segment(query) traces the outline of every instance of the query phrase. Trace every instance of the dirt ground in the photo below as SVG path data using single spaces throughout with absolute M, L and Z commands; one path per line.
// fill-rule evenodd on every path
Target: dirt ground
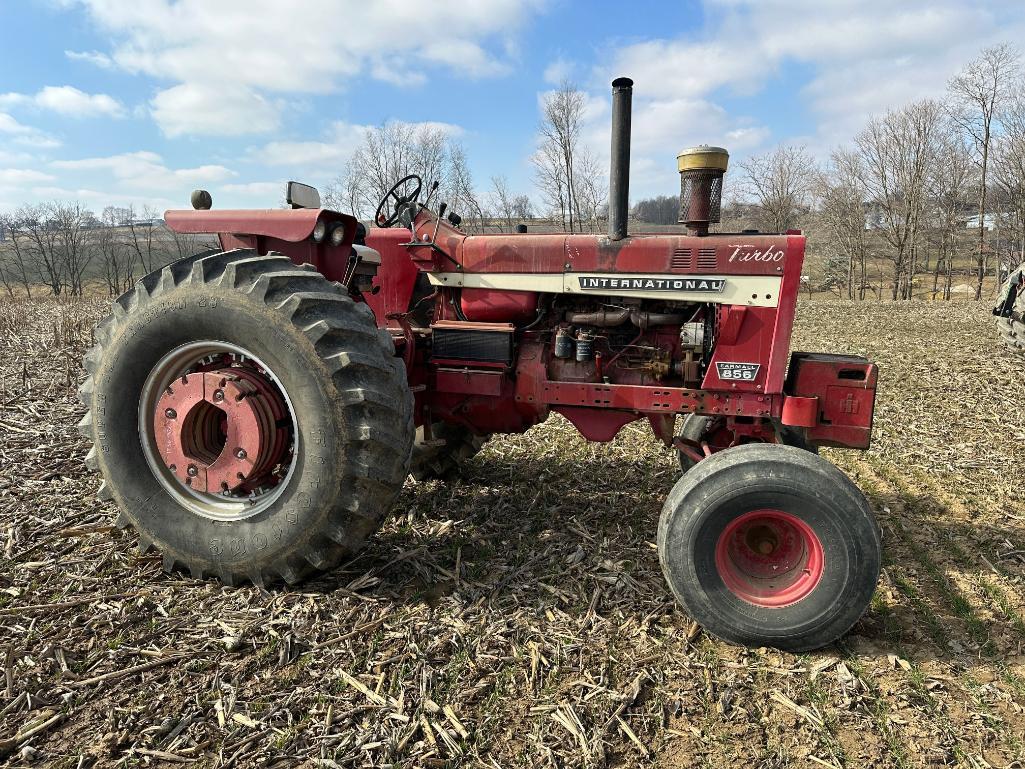
M 579 767 L 1025 767 L 1025 478 L 1025 362 L 999 349 L 986 308 L 969 303 L 803 303 L 795 348 L 863 353 L 879 361 L 881 378 L 874 448 L 866 454 L 826 451 L 867 493 L 883 527 L 885 569 L 870 610 L 841 643 L 808 656 L 736 648 L 708 638 L 673 604 L 660 572 L 653 541 L 662 500 L 678 476 L 674 458 L 637 422 L 608 445 L 586 444 L 565 420 L 554 418 L 526 435 L 491 440 L 457 485 L 408 483 L 390 521 L 357 559 L 299 589 L 234 589 L 161 572 L 158 554 L 137 555 L 135 535 L 111 529 L 115 508 L 93 498 L 98 482 L 81 464 L 87 446 L 77 433 L 79 359 L 103 302 L 64 305 L 43 301 L 0 305 L 0 664 L 0 762 L 41 766 Z

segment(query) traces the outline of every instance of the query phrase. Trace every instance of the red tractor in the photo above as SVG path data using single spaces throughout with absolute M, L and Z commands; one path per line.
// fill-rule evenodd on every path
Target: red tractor
M 142 551 L 158 548 L 165 568 L 187 567 L 195 578 L 295 583 L 352 555 L 379 526 L 407 478 L 451 477 L 491 434 L 523 432 L 558 411 L 590 441 L 610 441 L 627 423 L 647 419 L 657 440 L 678 450 L 683 472 L 664 505 L 657 536 L 659 556 L 669 585 L 688 613 L 714 635 L 739 643 L 803 650 L 831 643 L 857 622 L 875 589 L 880 565 L 880 538 L 870 507 L 854 483 L 814 452 L 819 446 L 869 447 L 877 372 L 863 357 L 788 352 L 806 242 L 800 232 L 708 234 L 718 218 L 727 151 L 706 145 L 680 153 L 682 231 L 672 234 L 627 233 L 631 80 L 614 82 L 609 235 L 531 233 L 467 235 L 457 215 L 421 204 L 421 178 L 406 176 L 383 199 L 369 231 L 352 216 L 321 208 L 315 189 L 289 183 L 290 210 L 211 210 L 209 193 L 195 192 L 192 211 L 167 211 L 166 224 L 179 233 L 219 233 L 220 248 L 177 261 L 143 278 L 96 328 L 97 345 L 85 357 L 83 432 L 94 444 L 85 462 L 104 476 L 99 494 L 120 506 L 119 524 L 136 527 Z

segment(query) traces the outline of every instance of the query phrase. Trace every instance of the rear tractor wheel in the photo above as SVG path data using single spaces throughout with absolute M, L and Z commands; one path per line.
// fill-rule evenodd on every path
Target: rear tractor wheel
M 293 583 L 352 554 L 380 524 L 406 477 L 413 435 L 411 399 L 404 368 L 387 333 L 377 329 L 371 311 L 314 270 L 293 264 L 288 258 L 245 250 L 205 253 L 176 263 L 146 277 L 114 304 L 114 312 L 97 327 L 97 345 L 84 358 L 88 376 L 79 393 L 88 411 L 79 428 L 94 444 L 85 462 L 104 476 L 99 496 L 120 506 L 119 523 L 137 528 L 142 553 L 153 546 L 162 552 L 164 569 L 185 566 L 197 579 L 211 573 L 231 584 L 246 578 L 259 585 L 280 578 Z
M 714 636 L 747 646 L 771 646 L 794 652 L 812 650 L 830 644 L 849 630 L 867 608 L 878 580 L 881 557 L 880 535 L 871 510 L 860 490 L 837 468 L 818 456 L 792 447 L 768 444 L 748 444 L 712 454 L 678 480 L 664 506 L 656 539 L 663 572 L 673 592 L 690 616 Z

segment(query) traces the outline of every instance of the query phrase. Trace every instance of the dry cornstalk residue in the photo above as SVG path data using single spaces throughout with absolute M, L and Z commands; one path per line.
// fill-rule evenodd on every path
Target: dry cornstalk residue
M 868 454 L 825 452 L 864 488 L 880 518 L 886 551 L 884 573 L 871 609 L 842 644 L 799 658 L 765 649 L 744 650 L 709 639 L 675 606 L 664 585 L 653 543 L 661 502 L 678 475 L 674 458 L 637 422 L 608 445 L 588 444 L 558 417 L 524 435 L 492 439 L 456 485 L 408 483 L 392 518 L 357 559 L 298 589 L 230 588 L 161 573 L 158 555 L 137 556 L 134 535 L 112 529 L 113 508 L 93 498 L 98 481 L 81 464 L 86 447 L 77 432 L 79 359 L 105 303 L 37 301 L 0 305 L 0 764 L 47 766 L 298 766 L 805 767 L 1020 766 L 1025 757 L 1025 502 L 1025 362 L 999 349 L 984 308 L 970 303 L 803 303 L 796 347 L 867 354 L 882 367 L 875 446 Z

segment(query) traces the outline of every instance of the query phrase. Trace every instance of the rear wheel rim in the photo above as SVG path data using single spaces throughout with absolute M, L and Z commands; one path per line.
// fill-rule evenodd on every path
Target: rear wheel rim
M 766 508 L 748 512 L 732 520 L 721 533 L 716 544 L 715 561 L 718 574 L 729 591 L 747 603 L 761 607 L 780 608 L 792 605 L 805 598 L 818 586 L 823 574 L 824 558 L 822 544 L 812 528 L 800 518 L 781 510 Z
M 267 509 L 279 498 L 291 479 L 298 455 L 297 419 L 287 392 L 274 372 L 249 350 L 227 342 L 206 340 L 187 343 L 167 353 L 154 365 L 143 384 L 138 413 L 139 435 L 146 461 L 159 485 L 182 507 L 201 517 L 228 522 L 246 519 Z

